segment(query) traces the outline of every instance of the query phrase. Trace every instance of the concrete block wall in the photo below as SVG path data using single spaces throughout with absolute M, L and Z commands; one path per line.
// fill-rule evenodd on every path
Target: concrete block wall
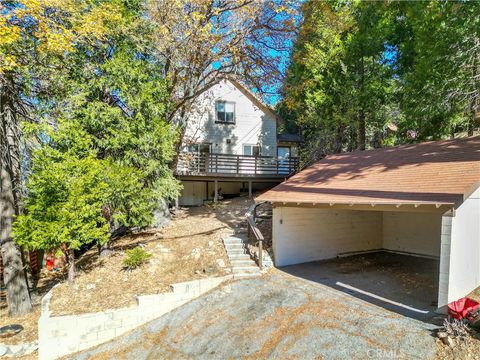
M 382 247 L 382 212 L 376 211 L 360 211 L 314 208 L 286 207 L 275 207 L 273 211 L 273 247 L 276 266 L 282 266 L 332 258 L 343 252 L 351 252 L 378 249 Z
M 401 212 L 387 211 L 383 213 L 383 248 L 388 250 L 408 252 L 423 255 L 436 257 L 440 257 L 440 244 L 442 220 L 442 215 L 437 213 Z
M 42 313 L 38 323 L 39 341 L 39 360 L 51 360 L 95 346 L 108 341 L 154 319 L 159 317 L 223 283 L 233 277 L 229 276 L 224 277 L 203 279 L 174 284 L 171 286 L 172 292 L 163 294 L 138 296 L 136 306 L 88 314 L 61 316 L 52 316 L 49 307 L 52 294 L 51 290 L 42 300 Z
M 452 216 L 451 233 L 449 274 L 448 289 L 448 301 L 451 302 L 463 297 L 480 285 L 480 189 L 478 189 L 471 195 L 456 209 L 454 218 Z
M 451 231 L 452 219 L 452 215 L 445 215 L 442 217 L 441 236 L 441 252 L 440 259 L 439 278 L 438 301 L 438 308 L 442 311 L 444 311 L 446 306 L 448 303 L 448 290 L 449 284 L 450 262 Z

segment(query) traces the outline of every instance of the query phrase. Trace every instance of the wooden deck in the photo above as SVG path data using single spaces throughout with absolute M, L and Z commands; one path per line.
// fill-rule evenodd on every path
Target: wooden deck
M 237 179 L 241 178 L 250 179 L 280 179 L 288 177 L 297 171 L 299 163 L 298 158 L 291 158 L 281 159 L 274 157 L 207 153 L 203 154 L 191 153 L 181 153 L 179 157 L 176 174 L 180 177 L 217 178 L 233 178 Z

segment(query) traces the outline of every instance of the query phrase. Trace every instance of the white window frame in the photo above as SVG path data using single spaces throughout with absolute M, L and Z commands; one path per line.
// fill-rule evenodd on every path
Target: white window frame
M 231 101 L 220 100 L 216 100 L 218 101 L 215 101 L 215 121 L 216 123 L 229 124 L 235 124 L 236 122 L 236 103 Z M 226 105 L 228 104 L 233 105 L 233 110 L 232 121 L 227 121 L 227 115 L 226 117 L 227 112 L 225 111 L 224 110 L 225 118 L 223 119 L 218 118 L 217 104 L 222 103 L 223 103 L 226 111 Z
M 243 144 L 242 148 L 243 154 L 243 155 L 250 156 L 260 156 L 261 154 L 261 149 L 260 145 L 256 144 Z M 254 155 L 254 149 L 255 147 L 258 148 L 258 155 Z M 250 152 L 248 155 L 245 150 L 246 147 L 250 147 Z

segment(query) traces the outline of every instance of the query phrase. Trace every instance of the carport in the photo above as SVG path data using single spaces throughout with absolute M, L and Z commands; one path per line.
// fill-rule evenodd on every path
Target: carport
M 365 289 L 367 283 L 357 282 L 360 287 L 349 284 L 347 274 L 342 274 L 340 283 L 367 298 L 393 303 L 405 308 L 413 307 L 412 303 L 424 305 L 421 311 L 433 306 L 443 310 L 447 303 L 464 296 L 480 285 L 480 192 L 478 188 L 480 180 L 480 136 L 436 142 L 429 142 L 382 149 L 330 155 L 259 197 L 256 201 L 270 201 L 273 207 L 273 249 L 275 265 L 280 267 L 289 265 L 323 261 L 357 255 L 357 271 L 352 271 L 351 279 L 362 274 L 361 259 L 371 256 L 369 270 L 375 269 L 375 261 L 381 260 L 383 267 L 400 262 L 404 268 L 390 267 L 391 283 L 385 277 L 383 287 Z M 309 265 L 308 277 L 329 281 L 335 278 L 335 266 L 326 267 L 318 263 Z M 395 273 L 409 269 L 412 286 L 399 291 L 400 284 L 394 280 Z M 415 279 L 422 277 L 422 287 L 428 286 L 437 295 L 426 299 L 424 293 L 415 289 Z M 419 258 L 430 264 L 429 273 L 418 264 Z M 297 268 L 297 274 L 301 275 L 304 268 Z M 377 265 L 378 275 L 383 269 Z M 409 296 L 401 298 L 402 291 Z

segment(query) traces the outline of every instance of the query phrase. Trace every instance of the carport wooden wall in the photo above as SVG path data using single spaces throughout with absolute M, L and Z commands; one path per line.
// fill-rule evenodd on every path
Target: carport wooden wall
M 394 251 L 400 251 L 436 257 L 440 257 L 440 243 L 442 220 L 442 215 L 435 213 L 396 212 L 395 212 L 383 212 L 383 248 Z
M 343 252 L 371 250 L 382 248 L 382 213 L 375 211 L 358 211 L 292 207 L 275 207 L 273 211 L 273 247 L 276 266 L 281 266 L 312 261 L 332 258 Z

